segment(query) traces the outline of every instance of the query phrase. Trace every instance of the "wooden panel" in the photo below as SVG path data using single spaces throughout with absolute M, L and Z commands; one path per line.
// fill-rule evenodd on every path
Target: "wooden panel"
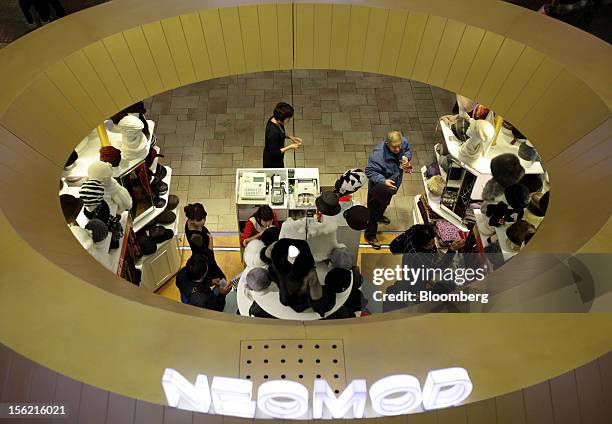
M 133 424 L 135 415 L 136 401 L 133 399 L 129 398 L 113 393 L 109 393 L 108 409 L 106 419 L 106 424 Z
M 57 378 L 57 374 L 47 368 L 37 364 L 33 364 L 34 368 L 30 385 L 30 392 L 27 400 L 30 402 L 39 403 L 47 403 L 54 397 Z
M 459 406 L 438 410 L 436 411 L 437 419 L 437 424 L 467 424 L 467 412 L 465 406 Z
M 193 418 L 194 413 L 192 412 L 178 409 L 169 407 L 164 407 L 164 424 L 192 424 Z
M 544 59 L 543 55 L 532 48 L 526 47 L 521 54 L 518 60 L 511 70 L 506 80 L 502 85 L 495 96 L 494 101 L 496 110 L 503 116 L 510 106 L 520 94 L 541 64 Z
M 359 6 L 352 6 L 351 10 L 349 26 L 348 30 L 349 34 L 347 49 L 347 55 L 346 68 L 357 71 L 362 69 L 364 57 L 364 52 L 366 40 L 366 34 L 368 30 L 368 21 L 371 8 Z
M 342 5 L 334 4 L 332 8 L 331 48 L 330 65 L 331 69 L 346 69 L 347 65 L 346 61 L 348 44 L 348 38 L 349 34 L 346 28 L 349 28 L 350 22 L 351 9 L 349 5 Z
M 363 70 L 369 72 L 378 72 L 381 58 L 383 41 L 386 33 L 388 29 L 387 22 L 389 10 L 377 8 L 371 8 L 370 11 L 363 62 Z
M 208 10 L 200 13 L 201 20 L 206 42 L 208 48 L 210 61 L 212 66 L 213 76 L 218 77 L 226 75 L 229 73 L 229 68 L 228 61 L 225 49 L 225 43 L 223 37 L 221 22 L 218 10 Z
M 41 125 L 31 125 L 31 119 L 29 119 L 27 114 L 20 109 L 17 104 L 13 104 L 10 109 L 7 110 L 3 117 L 3 125 L 14 135 L 25 141 L 29 145 L 31 139 L 36 143 L 36 140 L 48 140 L 50 137 Z M 63 165 L 66 161 L 67 156 L 66 152 L 60 153 L 55 149 L 55 151 L 51 151 L 53 162 L 59 165 Z M 6 153 L 2 152 L 4 156 Z
M 12 360 L 14 353 L 7 347 L 0 343 L 0 402 L 6 401 L 4 395 L 6 388 L 8 384 L 8 376 L 11 365 Z
M 576 94 L 580 87 L 580 81 L 565 71 L 563 71 L 551 84 L 539 99 L 533 103 L 525 116 L 517 124 L 534 143 L 543 155 L 547 146 L 542 143 L 538 144 L 538 140 L 542 140 L 543 133 L 541 132 L 542 124 L 554 113 L 558 113 L 556 106 L 560 104 L 566 104 L 568 105 L 572 103 L 572 97 Z M 556 138 L 565 136 L 555 131 L 554 137 Z
M 193 13 L 180 16 L 181 23 L 183 28 L 185 38 L 191 57 L 197 80 L 204 80 L 212 78 L 213 76 L 208 50 L 199 14 Z
M 164 410 L 162 406 L 145 402 L 140 401 L 136 401 L 136 410 L 135 415 L 134 424 L 163 424 Z
M 94 117 L 103 113 L 101 111 L 82 87 L 72 72 L 64 62 L 60 61 L 46 71 L 46 73 L 53 82 L 72 105 L 88 124 L 91 128 L 95 127 L 97 122 Z
M 502 36 L 491 32 L 486 32 L 484 36 L 463 84 L 459 93 L 471 98 L 475 98 L 500 48 L 504 39 Z
M 554 424 L 549 385 L 549 381 L 547 381 L 523 390 L 525 408 L 526 424 Z
M 188 48 L 180 18 L 181 17 L 175 17 L 162 20 L 161 23 L 166 40 L 174 62 L 180 85 L 186 85 L 196 81 L 196 76 L 190 53 Z
M 610 416 L 606 414 L 605 402 L 602 389 L 602 383 L 600 371 L 597 362 L 591 362 L 575 370 L 576 382 L 578 391 L 579 407 L 582 423 L 595 424 L 602 424 L 609 423 Z
M 401 419 L 401 421 L 397 421 L 393 424 L 438 424 L 437 416 L 435 410 L 427 412 L 412 414 L 401 417 L 388 417 L 390 418 Z M 380 420 L 376 420 L 381 424 L 387 424 L 384 420 L 388 419 L 386 418 Z
M 201 413 L 194 413 L 193 416 L 193 424 L 222 424 L 223 422 L 223 417 L 219 415 L 213 415 Z
M 57 157 L 52 150 L 56 149 L 61 151 L 61 146 L 67 144 L 74 146 L 79 142 L 66 127 L 54 123 L 55 117 L 53 113 L 41 104 L 36 98 L 31 95 L 32 91 L 27 90 L 15 103 L 19 110 L 24 114 L 25 120 L 23 129 L 30 144 L 46 154 L 52 155 L 55 160 Z M 31 117 L 36 116 L 36 126 L 41 127 L 47 135 L 47 139 L 34 139 L 29 135 L 39 132 L 33 128 Z M 67 156 L 63 156 L 63 163 L 65 163 Z
M 412 74 L 412 78 L 426 83 L 428 78 L 446 23 L 447 19 L 437 16 L 429 15 L 417 56 Z
M 460 22 L 448 19 L 446 23 L 432 67 L 427 81 L 431 84 L 439 87 L 443 86 L 447 78 L 452 63 L 455 57 L 460 42 L 466 28 L 465 24 Z
M 478 101 L 484 104 L 491 104 L 497 93 L 504 82 L 509 75 L 525 47 L 526 46 L 509 39 L 505 39 L 501 47 L 497 56 L 494 61 L 481 86 L 480 91 L 476 97 Z
M 99 41 L 88 46 L 83 49 L 89 61 L 102 81 L 104 85 L 116 104 L 121 108 L 126 107 L 136 102 L 131 96 L 113 63 L 103 43 Z
M 550 384 L 553 410 L 555 424 L 573 424 L 580 423 L 580 418 L 577 393 L 576 390 L 576 382 L 574 372 L 572 371 L 550 380 Z
M 143 32 L 147 41 L 154 61 L 162 81 L 164 89 L 167 90 L 180 86 L 180 82 L 177 73 L 176 67 L 173 60 L 160 22 L 153 22 L 142 26 Z
M 408 16 L 401 47 L 396 70 L 396 75 L 401 77 L 410 78 L 413 70 L 423 35 L 428 16 L 420 13 L 411 12 Z
M 467 410 L 467 421 L 470 424 L 497 424 L 496 411 L 496 406 L 495 399 L 488 399 L 490 400 L 475 402 L 464 406 Z
M 108 405 L 109 392 L 84 384 L 82 389 L 79 412 L 79 422 L 91 424 L 105 424 Z
M 496 405 L 496 412 L 497 424 L 525 424 L 525 409 L 522 391 L 517 391 L 506 395 L 500 396 L 495 399 Z
M 123 34 L 131 53 L 132 57 L 136 64 L 149 94 L 153 95 L 164 91 L 163 84 L 146 40 L 141 27 L 137 27 L 126 31 Z
M 277 4 L 277 25 L 278 31 L 277 36 L 278 40 L 279 62 L 280 69 L 291 69 L 293 65 L 293 33 L 292 22 L 293 16 L 292 5 L 287 3 Z
M 611 352 L 599 358 L 597 361 L 599 368 L 601 378 L 602 388 L 602 393 L 605 411 L 606 416 L 612 416 L 612 352 Z
M 277 12 L 276 5 L 273 4 L 257 5 L 261 40 L 262 66 L 263 71 L 279 69 L 279 44 L 278 35 Z
M 109 116 L 120 109 L 117 103 L 114 102 L 109 93 L 85 55 L 83 51 L 78 51 L 68 56 L 64 60 L 72 72 L 79 81 L 84 90 L 88 93 L 90 98 L 98 105 L 98 107 L 104 114 Z
M 57 377 L 54 399 L 54 401 L 65 406 L 68 411 L 68 417 L 64 420 L 61 421 L 62 423 L 75 424 L 79 422 L 79 409 L 81 398 L 81 392 L 84 384 L 62 375 L 60 373 Z
M 223 36 L 225 43 L 225 48 L 228 60 L 229 70 L 231 74 L 239 74 L 245 72 L 245 68 L 244 47 L 243 47 L 240 21 L 237 7 L 230 7 L 228 8 L 221 8 L 219 11 L 221 22 L 221 26 L 223 29 Z
M 298 68 L 313 68 L 314 34 L 314 4 L 295 4 L 295 66 Z
M 582 82 L 578 82 L 578 87 L 572 92 L 567 93 L 563 104 L 568 106 L 557 112 L 547 115 L 542 114 L 541 124 L 533 129 L 533 140 L 543 140 L 547 143 L 540 150 L 545 159 L 557 153 L 584 136 L 593 128 L 598 126 L 610 116 L 610 112 L 603 102 Z M 576 110 L 584 115 L 580 122 L 576 122 Z
M 381 58 L 379 72 L 389 75 L 395 74 L 402 41 L 404 37 L 404 33 L 408 16 L 408 12 L 395 10 L 389 16 L 383 44 L 381 51 Z
M 83 137 L 90 132 L 91 128 L 74 108 L 66 99 L 59 90 L 47 76 L 44 74 L 32 84 L 24 94 L 28 96 L 34 96 L 41 104 L 45 109 L 51 112 L 58 123 L 60 122 L 65 128 L 65 133 L 71 134 L 76 143 Z
M 245 70 L 247 72 L 258 72 L 262 70 L 262 49 L 257 5 L 251 6 L 239 6 L 239 15 L 241 28 L 242 38 L 244 46 Z
M 542 95 L 563 69 L 555 62 L 546 58 L 533 74 L 516 99 L 509 108 L 508 117 L 522 130 L 518 123 L 528 112 L 534 104 Z
M 313 67 L 320 69 L 330 69 L 330 62 L 332 23 L 332 10 L 333 6 L 329 4 L 315 4 L 314 8 L 314 34 L 313 49 L 314 53 L 313 62 Z
M 135 102 L 150 96 L 144 84 L 143 79 L 134 60 L 124 37 L 123 33 L 118 33 L 104 39 L 102 41 L 123 81 L 132 98 Z
M 455 92 L 459 92 L 463 84 L 477 52 L 484 37 L 485 33 L 483 29 L 467 25 L 458 47 L 445 83 L 444 88 Z

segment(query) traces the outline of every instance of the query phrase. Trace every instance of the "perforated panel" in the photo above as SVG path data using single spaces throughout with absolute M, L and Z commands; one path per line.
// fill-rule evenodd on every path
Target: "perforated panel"
M 315 379 L 320 378 L 325 379 L 336 393 L 342 392 L 346 385 L 344 353 L 343 341 L 338 339 L 306 340 L 295 339 L 291 340 L 241 340 L 240 377 L 254 382 L 254 390 L 265 381 L 286 379 L 302 383 L 307 387 L 311 388 Z

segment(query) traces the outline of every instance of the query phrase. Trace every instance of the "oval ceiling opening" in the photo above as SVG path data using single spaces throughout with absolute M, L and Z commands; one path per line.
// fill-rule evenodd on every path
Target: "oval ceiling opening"
M 452 296 L 472 287 L 471 302 L 487 304 L 486 290 L 478 288 L 490 273 L 518 254 L 533 236 L 545 215 L 550 185 L 536 149 L 516 127 L 479 102 L 417 81 L 368 73 L 330 70 L 296 70 L 258 73 L 219 78 L 185 86 L 144 100 L 108 118 L 80 142 L 68 159 L 62 177 L 61 204 L 70 229 L 88 251 L 109 270 L 141 288 L 193 306 L 249 316 L 299 320 L 350 318 L 415 306 L 421 311 L 461 310 L 466 299 Z M 264 152 L 271 148 L 269 130 L 280 127 L 289 137 L 283 157 L 285 168 L 262 168 Z M 283 127 L 269 121 L 280 102 L 292 105 L 293 113 Z M 322 192 L 335 192 L 339 208 L 316 200 Z M 262 236 L 267 227 L 277 227 L 281 234 Z M 305 243 L 274 243 L 279 238 L 307 241 Z M 306 269 L 298 269 L 308 255 Z M 360 214 L 370 215 L 369 225 Z

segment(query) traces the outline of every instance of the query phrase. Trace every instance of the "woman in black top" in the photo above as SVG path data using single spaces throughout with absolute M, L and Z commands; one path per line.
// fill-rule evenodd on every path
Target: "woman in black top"
M 263 153 L 263 168 L 284 168 L 284 154 L 287 150 L 298 149 L 302 143 L 302 139 L 292 136 L 287 135 L 285 131 L 285 127 L 293 116 L 294 110 L 292 106 L 286 103 L 282 102 L 277 104 L 274 110 L 273 115 L 267 122 L 265 134 L 265 145 Z M 293 143 L 285 147 L 285 138 L 290 139 Z
M 213 278 L 225 278 L 225 275 L 216 262 L 214 255 L 212 236 L 209 231 L 205 226 L 207 213 L 201 203 L 188 204 L 184 209 L 187 219 L 185 226 L 185 235 L 193 255 L 201 254 L 208 258 L 209 275 Z

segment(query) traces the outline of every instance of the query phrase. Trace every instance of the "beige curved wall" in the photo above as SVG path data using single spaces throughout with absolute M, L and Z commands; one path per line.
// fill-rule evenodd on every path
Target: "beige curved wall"
M 262 1 L 255 5 L 237 6 L 238 2 L 189 0 L 115 0 L 62 19 L 28 35 L 0 51 L 0 78 L 7 88 L 0 91 L 0 193 L 2 200 L 0 259 L 0 340 L 15 350 L 43 364 L 85 382 L 140 399 L 163 402 L 159 382 L 164 367 L 173 366 L 190 378 L 198 371 L 229 376 L 238 374 L 238 348 L 241 338 L 344 338 L 348 377 L 376 378 L 388 372 L 408 371 L 422 378 L 430 368 L 458 365 L 468 368 L 476 385 L 470 402 L 524 387 L 573 368 L 612 349 L 610 315 L 448 315 L 411 317 L 397 313 L 360 320 L 350 324 L 270 322 L 226 316 L 183 306 L 154 295 L 143 293 L 107 272 L 81 248 L 66 229 L 58 207 L 57 184 L 65 158 L 81 138 L 106 117 L 137 100 L 195 81 L 238 73 L 291 68 L 327 68 L 361 70 L 411 78 L 460 92 L 487 104 L 526 133 L 542 153 L 554 188 L 549 214 L 527 251 L 611 251 L 612 243 L 610 217 L 612 186 L 600 183 L 610 176 L 610 45 L 556 21 L 499 1 L 409 1 L 297 2 L 293 5 Z M 535 279 L 542 271 L 522 253 L 489 279 L 489 284 L 501 286 L 521 276 Z M 374 370 L 369 363 L 373 355 L 382 366 Z M 211 345 L 209 339 L 225 341 Z

